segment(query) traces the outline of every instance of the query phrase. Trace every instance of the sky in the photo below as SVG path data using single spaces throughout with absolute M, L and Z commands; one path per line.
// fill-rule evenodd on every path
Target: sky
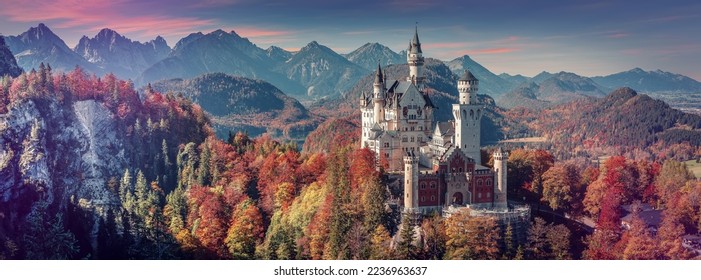
M 555 72 L 566 71 L 588 76 L 605 75 L 640 67 L 646 70 L 660 69 L 689 76 L 701 82 L 701 1 L 542 0 L 538 1 L 494 0 L 454 0 L 444 1 L 422 0 L 336 0 L 270 0 L 264 1 L 242 0 L 156 1 L 140 0 L 0 0 L 0 34 L 17 35 L 43 22 L 72 48 L 83 35 L 94 37 L 101 28 L 110 28 L 133 40 L 148 41 L 161 34 L 172 48 L 180 38 L 197 31 L 206 33 L 218 29 L 235 32 L 263 48 L 274 45 L 290 50 L 297 50 L 313 40 L 340 53 L 348 53 L 368 42 L 378 42 L 398 52 L 406 47 L 417 25 L 425 56 L 448 61 L 466 54 L 493 72 L 533 76 L 542 71 Z

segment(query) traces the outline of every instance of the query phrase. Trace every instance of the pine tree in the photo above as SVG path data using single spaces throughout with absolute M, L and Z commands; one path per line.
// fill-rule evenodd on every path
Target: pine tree
M 57 214 L 51 220 L 48 210 L 48 202 L 44 201 L 40 201 L 35 204 L 35 208 L 27 217 L 28 229 L 24 236 L 26 259 L 48 259 L 55 260 L 70 259 L 74 257 L 79 251 L 76 238 L 72 232 L 66 230 L 63 221 L 62 214 Z
M 398 259 L 414 259 L 416 250 L 414 243 L 414 235 L 415 233 L 414 228 L 411 223 L 411 214 L 408 213 L 403 215 L 401 226 L 399 233 L 400 235 L 400 239 L 397 244 L 396 251 Z

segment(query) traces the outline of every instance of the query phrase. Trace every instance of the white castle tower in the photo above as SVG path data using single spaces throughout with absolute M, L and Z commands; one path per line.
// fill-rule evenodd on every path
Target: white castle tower
M 404 211 L 409 212 L 418 207 L 418 187 L 419 177 L 418 179 L 419 171 L 418 165 L 419 163 L 419 157 L 415 155 L 411 150 L 404 157 L 404 191 Z
M 459 148 L 468 156 L 474 159 L 477 164 L 481 164 L 480 143 L 480 126 L 483 109 L 481 104 L 478 104 L 476 97 L 477 94 L 479 81 L 467 70 L 466 70 L 458 81 L 459 100 L 459 104 L 453 104 L 453 113 L 455 121 L 454 131 L 455 131 L 454 141 L 455 145 Z
M 409 44 L 409 48 L 407 54 L 407 60 L 410 70 L 409 78 L 407 76 L 407 80 L 413 83 L 420 90 L 424 89 L 423 88 L 425 78 L 423 71 L 424 62 L 424 58 L 422 54 L 421 46 L 418 35 L 418 28 L 416 28 L 414 36 Z
M 373 85 L 374 105 L 374 122 L 380 124 L 385 120 L 384 112 L 385 102 L 385 95 L 384 97 L 385 87 L 384 80 L 381 68 L 379 64 Z
M 494 165 L 494 169 L 496 178 L 496 183 L 494 186 L 494 207 L 499 208 L 507 208 L 507 167 L 508 153 L 503 152 L 501 148 L 497 148 L 499 149 L 493 153 Z

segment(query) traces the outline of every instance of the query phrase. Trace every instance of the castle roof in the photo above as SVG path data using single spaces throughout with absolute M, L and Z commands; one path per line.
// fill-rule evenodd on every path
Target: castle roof
M 400 102 L 405 93 L 409 90 L 410 87 L 416 87 L 412 82 L 406 81 L 395 81 L 389 88 L 386 96 L 388 100 L 387 106 L 394 105 L 393 101 L 396 99 L 397 102 Z M 424 93 L 421 93 L 422 98 L 423 97 L 427 107 L 435 108 L 432 102 L 428 95 Z
M 460 78 L 459 81 L 478 81 L 478 80 L 470 71 L 466 69 L 463 74 Z
M 453 124 L 449 122 L 437 122 L 436 125 L 435 132 L 434 130 L 434 135 L 441 136 L 453 135 L 454 131 Z

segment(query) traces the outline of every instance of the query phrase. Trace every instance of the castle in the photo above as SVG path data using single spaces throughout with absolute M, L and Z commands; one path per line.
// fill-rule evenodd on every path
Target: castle
M 408 47 L 407 58 L 410 74 L 405 80 L 388 81 L 379 64 L 374 79 L 372 96 L 364 93 L 360 100 L 362 120 L 361 148 L 368 148 L 376 153 L 379 164 L 384 165 L 389 173 L 403 174 L 403 202 L 405 212 L 419 212 L 451 206 L 465 206 L 496 209 L 507 209 L 507 162 L 508 154 L 499 149 L 493 155 L 494 169 L 481 165 L 480 140 L 480 123 L 485 107 L 477 101 L 478 81 L 467 69 L 457 82 L 459 94 L 459 103 L 452 105 L 453 121 L 434 123 L 433 114 L 436 109 L 425 90 L 424 61 L 417 29 Z

